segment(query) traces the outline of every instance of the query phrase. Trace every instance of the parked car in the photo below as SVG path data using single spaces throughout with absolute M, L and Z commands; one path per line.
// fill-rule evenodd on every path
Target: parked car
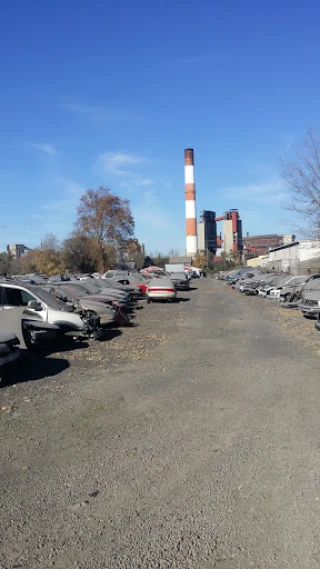
M 61 283 L 61 286 L 56 285 L 55 287 L 49 285 L 46 289 L 54 299 L 63 303 L 65 307 L 73 309 L 79 305 L 83 311 L 90 311 L 96 314 L 99 318 L 99 325 L 104 327 L 113 325 L 115 320 L 116 315 L 119 309 L 117 307 L 113 307 L 108 304 L 94 300 L 89 295 L 83 297 L 79 295 L 78 291 L 67 286 L 68 283 Z
M 76 281 L 76 284 L 80 285 L 81 288 L 86 290 L 90 294 L 99 298 L 103 297 L 112 300 L 117 301 L 126 305 L 130 302 L 130 295 L 127 291 L 122 291 L 112 288 L 103 288 L 94 283 L 94 279 L 84 279 L 86 280 Z M 72 281 L 68 284 L 72 285 L 75 281 Z
M 120 277 L 115 277 L 111 279 L 111 282 L 116 281 L 121 284 L 124 285 L 128 285 L 133 286 L 140 289 L 141 293 L 145 296 L 148 286 L 148 282 L 150 281 L 147 281 L 138 276 L 133 277 L 131 276 L 122 276 Z M 153 279 L 156 280 L 158 279 Z
M 285 303 L 292 302 L 296 296 L 296 294 L 299 289 L 302 290 L 303 285 L 305 284 L 309 277 L 308 275 L 301 275 L 293 278 L 282 287 L 279 292 L 280 302 Z
M 103 326 L 109 326 L 116 323 L 122 326 L 127 326 L 129 323 L 129 318 L 125 312 L 127 309 L 127 300 L 122 301 L 114 298 L 102 293 L 92 294 L 84 287 L 77 283 L 71 282 L 65 283 L 59 283 L 58 290 L 62 290 L 64 294 L 69 295 L 69 302 L 73 302 L 75 300 L 85 309 L 90 309 L 95 311 L 100 317 L 100 324 Z M 60 296 L 61 300 L 65 300 L 61 295 Z
M 291 298 L 288 300 L 291 302 L 300 302 L 301 299 L 304 294 L 313 289 L 316 288 L 320 278 L 320 274 L 316 274 L 309 276 L 308 274 L 307 278 L 300 283 L 298 283 L 292 292 Z
M 20 358 L 20 351 L 19 346 L 20 342 L 17 336 L 13 333 L 6 330 L 0 329 L 0 379 L 10 366 Z
M 142 299 L 142 293 L 139 287 L 133 285 L 127 285 L 119 282 L 115 279 L 101 279 L 91 278 L 90 281 L 94 282 L 97 286 L 101 287 L 101 290 L 107 289 L 116 290 L 120 292 L 125 292 L 129 294 L 131 300 L 136 301 Z
M 312 289 L 303 290 L 302 297 L 299 302 L 298 306 L 303 316 L 311 318 L 318 318 L 320 313 L 320 280 L 316 279 L 314 286 Z
M 190 281 L 186 274 L 183 272 L 177 272 L 175 273 L 171 273 L 169 278 L 174 284 L 176 289 L 179 290 L 189 290 L 190 288 Z
M 102 276 L 102 278 L 107 279 L 111 279 L 111 278 L 128 276 L 130 275 L 129 271 L 117 270 L 107 270 Z
M 168 278 L 162 278 L 164 277 L 158 279 L 154 279 L 150 281 L 149 286 L 147 290 L 147 302 L 149 303 L 155 300 L 166 300 L 170 301 L 175 300 L 177 296 L 177 292 L 174 283 Z
M 69 291 L 72 297 L 78 300 L 83 299 L 87 300 L 100 302 L 110 306 L 115 306 L 124 309 L 127 303 L 127 299 L 123 299 L 115 298 L 112 293 L 108 294 L 109 293 L 102 294 L 98 289 L 98 292 L 94 294 L 88 290 L 87 286 L 80 284 L 80 281 L 69 281 L 71 282 L 57 283 L 51 283 L 55 285 L 55 288 L 59 287 L 66 291 Z
M 101 334 L 100 323 L 100 319 L 96 312 L 89 309 L 84 309 L 78 304 L 73 306 L 69 306 L 53 296 L 50 291 L 38 286 L 26 285 L 7 280 L 0 282 L 0 308 L 5 309 L 13 307 L 24 307 L 23 319 L 23 323 L 30 321 L 32 322 L 49 323 L 48 329 L 45 325 L 42 333 L 43 337 L 46 333 L 52 333 L 52 325 L 59 327 L 59 334 L 73 337 L 82 338 L 88 338 L 97 339 Z

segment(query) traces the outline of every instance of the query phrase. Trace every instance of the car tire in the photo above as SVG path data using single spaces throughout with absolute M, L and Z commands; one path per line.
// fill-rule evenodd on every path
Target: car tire
M 150 297 L 147 297 L 147 304 L 150 304 L 151 302 L 151 301 Z

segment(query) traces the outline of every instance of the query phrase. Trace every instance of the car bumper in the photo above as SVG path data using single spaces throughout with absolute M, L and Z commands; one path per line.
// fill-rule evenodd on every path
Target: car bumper
M 4 354 L 0 356 L 0 369 L 2 370 L 4 369 L 14 361 L 18 360 L 20 357 L 20 349 L 18 347 L 11 349 L 11 350 L 8 354 Z
M 147 295 L 150 299 L 157 299 L 162 300 L 160 299 L 166 300 L 175 299 L 177 295 L 176 292 L 167 292 L 157 291 L 154 291 L 147 293 Z
M 91 339 L 96 340 L 100 338 L 103 334 L 103 329 L 101 328 L 96 328 L 98 329 L 90 330 L 71 330 L 64 332 L 64 336 L 71 337 L 77 339 Z
M 301 304 L 298 304 L 299 308 L 302 313 L 305 314 L 316 317 L 319 315 L 320 311 L 320 307 L 314 306 L 309 306 Z

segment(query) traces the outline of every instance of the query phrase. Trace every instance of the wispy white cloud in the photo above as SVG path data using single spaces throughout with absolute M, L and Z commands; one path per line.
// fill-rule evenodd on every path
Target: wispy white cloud
M 27 144 L 29 145 L 28 146 L 37 150 L 44 154 L 45 154 L 51 157 L 55 156 L 57 153 L 57 151 L 52 144 L 44 143 L 39 143 L 31 142 Z
M 86 115 L 94 122 L 123 121 L 132 121 L 141 120 L 141 117 L 134 111 L 130 109 L 112 105 L 109 105 L 105 107 L 84 104 L 80 102 L 67 100 L 60 103 L 58 106 L 65 110 L 75 114 Z
M 110 173 L 121 176 L 130 174 L 130 168 L 134 167 L 145 162 L 144 158 L 140 156 L 132 154 L 117 152 L 107 152 L 99 155 L 98 159 L 98 163 L 105 172 Z
M 150 186 L 153 184 L 153 180 L 144 174 L 141 169 L 142 165 L 148 161 L 142 156 L 134 154 L 119 152 L 107 152 L 99 155 L 94 169 L 99 175 L 103 175 L 107 174 L 118 178 L 118 181 L 121 187 L 128 189 L 134 189 L 134 187 L 141 187 Z
M 87 189 L 86 187 L 80 184 L 75 181 L 66 179 L 61 179 L 57 181 L 57 185 L 59 188 L 60 193 L 64 196 L 60 199 L 51 201 L 42 205 L 40 209 L 48 211 L 58 212 L 62 215 L 67 214 L 75 214 L 77 206 L 78 206 L 80 197 Z
M 287 194 L 286 186 L 281 178 L 275 178 L 275 179 L 259 184 L 253 184 L 223 188 L 220 193 L 236 201 L 240 208 L 241 200 L 248 203 L 272 204 L 276 202 L 278 204 L 286 198 Z

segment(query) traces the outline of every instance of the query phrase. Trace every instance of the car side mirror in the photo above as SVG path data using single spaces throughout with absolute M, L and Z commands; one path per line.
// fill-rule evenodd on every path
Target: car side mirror
M 41 311 L 42 309 L 42 305 L 36 300 L 31 300 L 33 301 L 29 301 L 27 306 L 29 306 L 27 307 L 36 311 Z

